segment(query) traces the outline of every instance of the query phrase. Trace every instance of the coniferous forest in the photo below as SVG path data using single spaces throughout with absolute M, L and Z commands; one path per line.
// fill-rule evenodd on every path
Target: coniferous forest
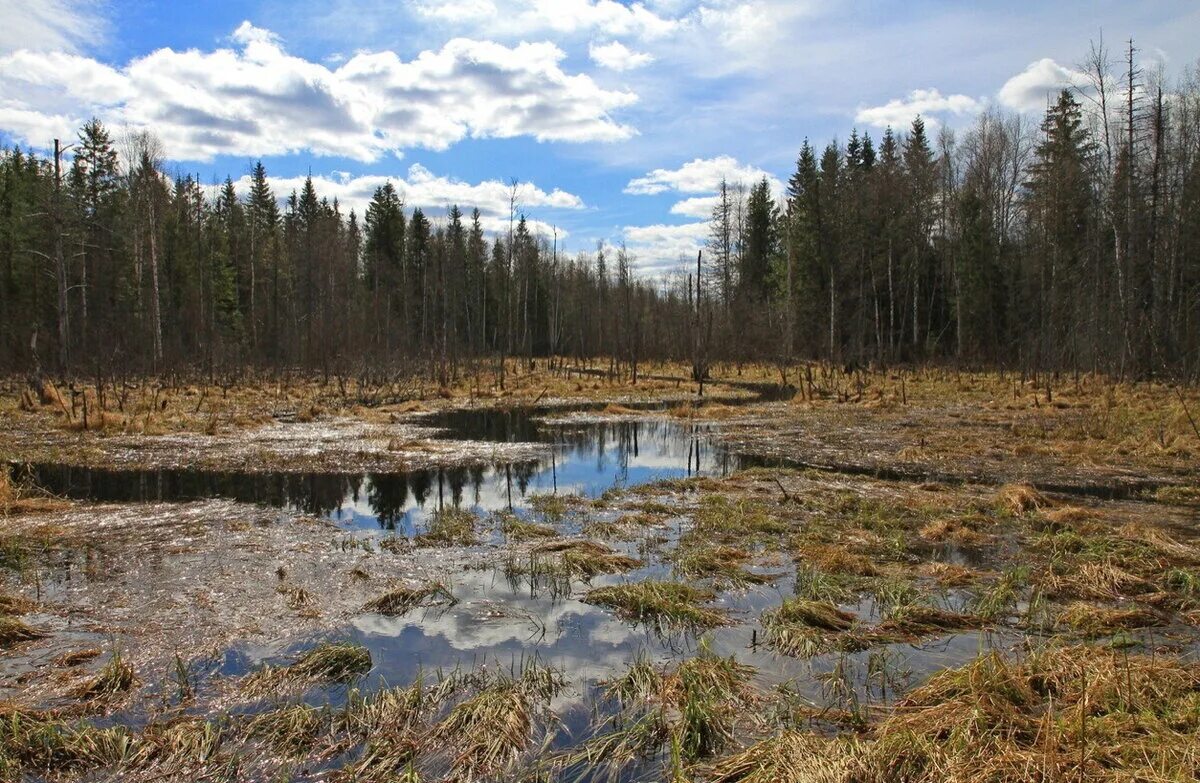
M 828 143 L 799 138 L 797 161 L 781 201 L 764 181 L 721 183 L 706 250 L 663 280 L 638 277 L 628 251 L 610 245 L 568 256 L 550 237 L 530 232 L 514 185 L 509 228 L 486 233 L 469 203 L 433 215 L 406 207 L 402 191 L 382 186 L 361 216 L 322 196 L 309 180 L 299 192 L 274 193 L 262 164 L 254 166 L 249 191 L 209 185 L 165 166 L 162 146 L 150 132 L 121 136 L 93 119 L 55 154 L 11 148 L 0 153 L 0 362 L 6 371 L 75 373 L 236 372 L 243 367 L 354 374 L 370 368 L 425 373 L 444 382 L 473 361 L 507 357 L 601 357 L 635 368 L 639 359 L 683 359 L 693 354 L 700 333 L 710 359 L 778 362 L 820 359 L 855 365 L 929 361 L 1038 370 L 1100 371 L 1126 377 L 1195 376 L 1200 369 L 1200 78 L 1194 70 L 1174 84 L 1142 76 L 1132 56 L 1118 68 L 1094 56 L 1090 88 L 1060 93 L 1039 119 L 989 109 L 966 128 L 930 134 L 921 119 L 876 136 L 858 129 Z

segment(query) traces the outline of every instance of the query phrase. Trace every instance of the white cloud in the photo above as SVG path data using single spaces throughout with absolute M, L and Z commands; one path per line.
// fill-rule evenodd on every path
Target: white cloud
M 419 16 L 461 25 L 496 36 L 527 35 L 547 31 L 565 35 L 596 32 L 606 35 L 630 35 L 641 38 L 652 39 L 667 35 L 679 27 L 681 20 L 658 14 L 639 1 L 628 5 L 614 0 L 495 0 L 471 0 L 455 8 L 438 0 L 415 0 L 413 6 Z
M 1065 88 L 1082 87 L 1088 84 L 1087 76 L 1083 73 L 1066 67 L 1049 58 L 1044 58 L 1030 64 L 1020 73 L 1007 80 L 998 93 L 998 98 L 1001 104 L 1013 110 L 1034 112 L 1044 110 L 1048 103 L 1052 103 L 1059 92 Z
M 107 26 L 97 12 L 96 3 L 89 0 L 0 0 L 0 54 L 21 49 L 45 51 L 50 50 L 74 52 L 84 47 L 97 43 L 104 36 Z
M 313 175 L 314 186 L 319 196 L 332 201 L 336 198 L 344 213 L 354 210 L 362 217 L 376 189 L 390 181 L 398 191 L 409 209 L 421 207 L 433 221 L 440 219 L 451 205 L 457 204 L 467 216 L 472 208 L 479 208 L 484 229 L 492 233 L 507 230 L 509 199 L 509 184 L 498 180 L 489 180 L 473 183 L 434 174 L 420 164 L 412 164 L 404 176 L 372 175 L 352 176 L 346 172 L 332 171 L 325 175 Z M 547 191 L 531 183 L 519 183 L 517 201 L 521 208 L 539 214 L 547 210 L 582 210 L 585 205 L 580 197 L 557 188 Z M 282 200 L 303 187 L 305 176 L 268 178 L 275 195 Z M 531 231 L 551 234 L 552 224 L 545 220 L 529 219 Z M 238 193 L 244 195 L 249 191 L 251 178 L 247 175 L 234 182 Z M 561 240 L 568 233 L 559 227 L 558 235 Z M 214 195 L 219 185 L 209 188 Z
M 675 203 L 670 210 L 671 214 L 695 218 L 709 219 L 718 200 L 717 196 L 703 196 L 684 199 Z
M 759 168 L 742 164 L 732 156 L 726 155 L 708 159 L 697 158 L 675 169 L 655 169 L 644 176 L 631 180 L 624 189 L 625 194 L 652 195 L 673 191 L 692 194 L 716 193 L 723 178 L 730 184 L 740 183 L 751 185 L 766 177 L 775 191 L 782 190 L 782 185 L 778 179 Z
M 628 248 L 636 257 L 636 265 L 639 271 L 644 273 L 661 274 L 677 267 L 682 262 L 693 263 L 697 252 L 702 249 L 709 234 L 709 225 L 705 222 L 674 225 L 627 226 L 621 232 Z
M 928 124 L 937 124 L 940 115 L 967 116 L 977 114 L 985 108 L 986 102 L 962 94 L 942 95 L 938 89 L 915 89 L 902 99 L 894 99 L 881 106 L 860 108 L 855 117 L 855 121 L 882 128 L 887 127 L 903 128 L 909 125 L 917 115 L 921 115 Z
M 627 71 L 643 67 L 654 61 L 654 57 L 648 54 L 631 50 L 619 41 L 614 41 L 610 43 L 598 45 L 594 42 L 589 45 L 589 56 L 594 62 L 603 67 L 618 71 Z
M 231 36 L 236 48 L 211 51 L 160 49 L 117 69 L 88 58 L 68 54 L 21 51 L 0 57 L 0 127 L 27 142 L 43 147 L 67 116 L 76 127 L 94 113 L 110 125 L 152 129 L 161 136 L 172 159 L 206 161 L 219 154 L 258 156 L 307 151 L 368 161 L 414 146 L 442 150 L 465 138 L 532 136 L 540 141 L 599 142 L 627 139 L 636 131 L 612 118 L 610 112 L 631 105 L 638 97 L 631 92 L 604 90 L 585 74 L 566 74 L 559 65 L 566 53 L 551 43 L 522 43 L 512 46 L 457 37 L 436 51 L 426 50 L 407 63 L 393 52 L 358 53 L 336 69 L 287 54 L 272 32 L 244 23 Z

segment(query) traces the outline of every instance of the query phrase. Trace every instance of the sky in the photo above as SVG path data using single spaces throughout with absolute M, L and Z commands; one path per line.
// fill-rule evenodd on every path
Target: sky
M 1132 36 L 1144 69 L 1179 76 L 1200 57 L 1200 3 L 1195 0 L 1008 0 L 641 0 L 458 0 L 254 0 L 250 2 L 141 0 L 0 0 L 0 144 L 47 149 L 55 138 L 72 139 L 85 119 L 98 116 L 119 139 L 132 130 L 150 129 L 162 139 L 169 172 L 197 174 L 203 182 L 244 181 L 255 160 L 263 160 L 278 195 L 285 196 L 311 174 L 322 194 L 361 214 L 375 189 L 390 178 L 409 204 L 440 220 L 451 203 L 482 209 L 489 231 L 506 226 L 511 182 L 518 181 L 518 205 L 535 227 L 568 252 L 594 249 L 597 242 L 626 243 L 640 272 L 651 276 L 676 268 L 703 244 L 712 196 L 721 178 L 751 184 L 765 176 L 780 193 L 805 137 L 820 145 L 855 128 L 877 137 L 887 125 L 905 129 L 918 112 L 930 126 L 964 130 L 989 106 L 1040 116 L 1050 94 L 1080 81 L 1079 64 L 1100 37 L 1117 53 Z

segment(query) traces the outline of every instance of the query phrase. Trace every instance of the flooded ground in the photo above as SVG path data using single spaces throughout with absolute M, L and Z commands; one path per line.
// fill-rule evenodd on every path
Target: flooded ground
M 1046 495 L 1027 485 L 932 482 L 939 474 L 876 476 L 820 462 L 819 449 L 789 455 L 779 448 L 747 448 L 754 418 L 776 415 L 767 407 L 745 409 L 733 427 L 665 417 L 652 409 L 472 409 L 416 414 L 380 425 L 335 420 L 270 424 L 253 443 L 276 443 L 264 465 L 225 438 L 229 459 L 220 470 L 212 453 L 195 466 L 147 456 L 176 454 L 178 444 L 105 443 L 106 455 L 141 451 L 128 468 L 82 467 L 79 462 L 14 465 L 17 486 L 38 487 L 63 500 L 43 500 L 5 518 L 3 559 L 7 631 L 0 662 L 0 697 L 28 724 L 0 731 L 0 770 L 13 779 L 93 779 L 111 773 L 125 780 L 757 779 L 723 775 L 719 766 L 803 729 L 815 738 L 886 735 L 890 710 L 933 678 L 988 659 L 1025 662 L 1031 651 L 1051 644 L 1150 654 L 1155 660 L 1191 661 L 1200 623 L 1200 545 L 1196 543 L 1197 508 L 1140 501 Z M 481 714 L 490 699 L 503 696 L 516 734 L 504 734 L 502 716 Z M 856 749 L 840 749 L 835 764 L 870 762 Z M 304 451 L 310 460 L 281 466 L 278 455 Z M 317 472 L 296 469 L 310 463 L 314 449 L 328 469 Z M 54 730 L 53 752 L 29 734 Z M 804 751 L 834 764 L 829 746 Z M 348 656 L 348 662 L 312 664 L 318 656 Z

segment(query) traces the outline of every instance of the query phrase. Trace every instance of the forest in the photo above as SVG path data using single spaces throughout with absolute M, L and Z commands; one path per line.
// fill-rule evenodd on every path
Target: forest
M 362 216 L 322 197 L 308 180 L 300 192 L 274 193 L 263 164 L 254 166 L 248 193 L 171 172 L 163 145 L 149 132 L 117 134 L 94 119 L 47 155 L 11 147 L 0 154 L 0 367 L 10 371 L 74 374 L 235 373 L 244 368 L 299 370 L 344 375 L 368 371 L 425 373 L 444 384 L 481 360 L 565 355 L 585 363 L 599 357 L 635 375 L 638 360 L 741 359 L 777 363 L 820 360 L 855 366 L 934 362 L 1053 371 L 1099 371 L 1124 377 L 1195 376 L 1200 369 L 1200 78 L 1191 70 L 1175 84 L 1139 68 L 1132 45 L 1122 63 L 1095 47 L 1087 63 L 1091 85 L 1053 97 L 1040 121 L 988 109 L 966 130 L 931 133 L 918 115 L 907 129 L 886 129 L 878 139 L 857 129 L 823 146 L 804 139 L 783 195 L 763 182 L 721 182 L 706 248 L 661 280 L 636 274 L 636 258 L 621 245 L 568 255 L 550 238 L 530 231 L 514 179 L 508 228 L 489 237 L 471 204 L 434 214 L 405 207 L 404 194 L 390 185 L 379 188 Z

